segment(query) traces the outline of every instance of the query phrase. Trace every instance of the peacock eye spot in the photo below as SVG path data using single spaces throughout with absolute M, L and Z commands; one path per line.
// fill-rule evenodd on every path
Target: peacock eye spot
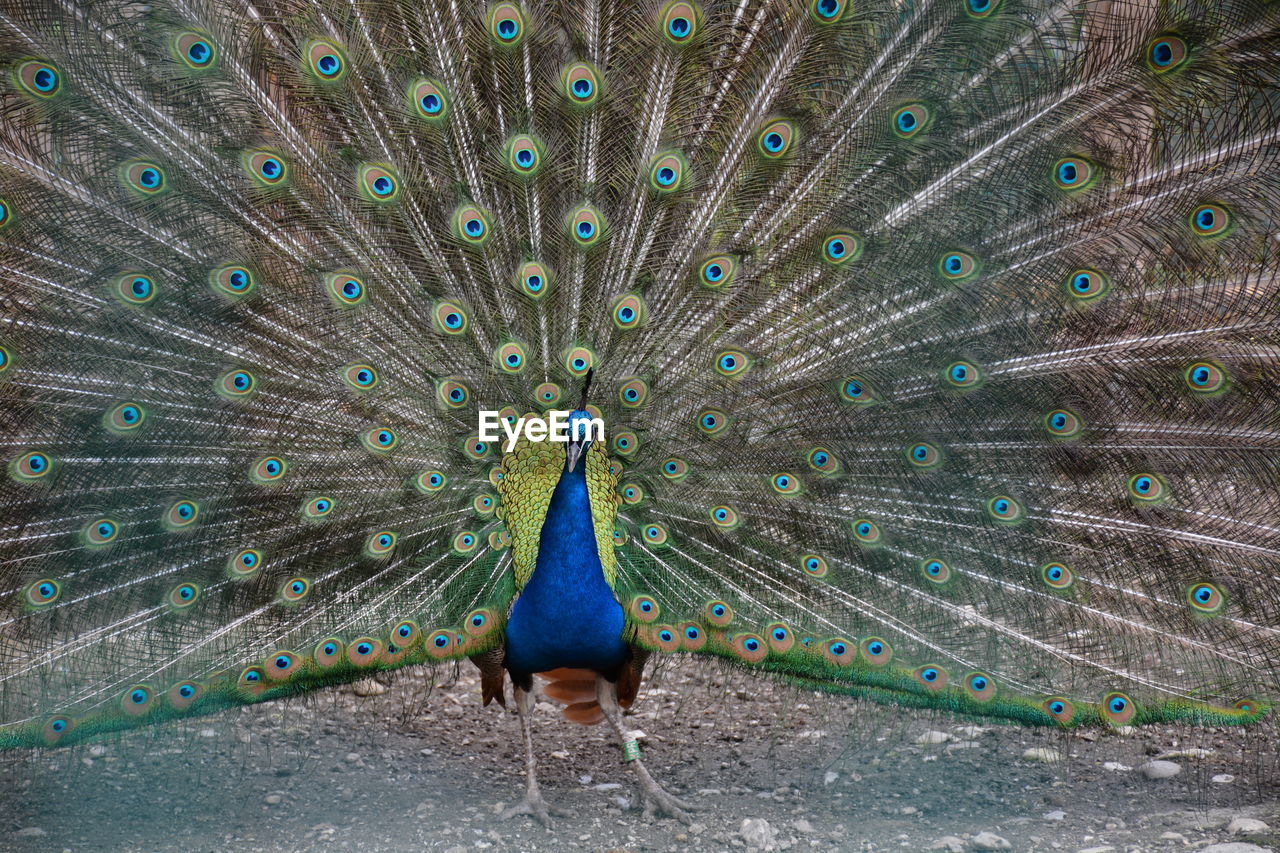
M 317 66 L 322 73 L 330 76 L 336 73 L 340 67 L 340 61 L 334 54 L 327 54 L 318 59 Z
M 587 222 L 582 222 L 577 225 L 577 230 L 580 236 L 584 238 L 589 237 L 593 231 L 593 226 Z
M 1152 49 L 1152 58 L 1155 64 L 1159 66 L 1166 66 L 1173 60 L 1173 47 L 1166 41 L 1160 41 L 1155 44 Z
M 699 630 L 693 626 L 688 626 L 685 630 L 685 636 L 691 640 L 695 640 L 699 638 L 700 634 Z
M 970 680 L 970 684 L 971 688 L 976 691 L 984 691 L 988 685 L 988 681 L 984 678 L 980 676 L 976 676 Z
M 781 628 L 775 628 L 772 633 L 773 640 L 781 642 L 785 640 L 787 636 L 786 630 Z
M 1112 712 L 1118 714 L 1125 710 L 1127 706 L 1126 700 L 1121 697 L 1113 697 L 1109 703 L 1109 707 Z
M 765 146 L 771 151 L 777 151 L 781 149 L 784 143 L 783 137 L 774 131 L 766 135 L 764 142 Z
M 131 701 L 137 704 L 143 704 L 147 699 L 147 693 L 143 690 L 139 689 L 131 692 L 130 697 Z
M 921 677 L 926 681 L 931 682 L 936 681 L 939 676 L 939 674 L 937 670 L 933 668 L 927 668 L 921 672 Z
M 722 605 L 717 605 L 712 608 L 712 612 L 714 616 L 721 617 L 726 613 L 726 608 Z
M 748 652 L 753 652 L 759 649 L 759 642 L 753 638 L 748 638 L 743 642 L 743 646 Z
M 438 648 L 444 648 L 448 646 L 449 640 L 447 636 L 441 635 L 437 635 L 434 640 L 434 645 Z
M 323 646 L 322 650 L 325 655 L 331 656 L 336 654 L 337 650 L 336 646 L 332 643 L 328 643 Z
M 861 535 L 867 535 L 871 532 L 871 528 L 869 524 L 864 522 L 857 525 L 857 532 Z
M 835 643 L 830 646 L 831 653 L 837 656 L 841 656 L 845 654 L 848 648 L 842 643 Z
M 246 681 L 251 682 L 256 682 L 260 680 L 260 674 L 256 671 L 251 671 L 246 673 L 244 677 Z
M 721 266 L 717 264 L 712 264 L 707 267 L 706 272 L 707 278 L 712 281 L 718 281 L 723 275 L 723 270 Z
M 440 98 L 434 94 L 427 94 L 421 98 L 420 102 L 424 112 L 431 114 L 439 111 L 441 103 Z
M 369 655 L 372 651 L 372 645 L 366 642 L 363 642 L 356 645 L 356 650 L 359 655 Z
M 681 17 L 673 17 L 668 24 L 668 29 L 671 34 L 678 38 L 685 36 L 689 32 L 690 24 L 687 18 Z
M 580 97 L 585 97 L 589 95 L 591 91 L 591 84 L 588 80 L 580 79 L 573 83 L 573 92 Z
M 872 656 L 877 656 L 883 653 L 884 649 L 883 645 L 877 641 L 867 646 L 867 650 Z

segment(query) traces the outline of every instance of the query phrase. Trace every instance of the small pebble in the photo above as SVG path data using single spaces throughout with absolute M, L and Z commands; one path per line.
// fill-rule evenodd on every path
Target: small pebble
M 971 841 L 972 849 L 980 851 L 991 851 L 1011 849 L 1011 843 L 1002 837 L 988 831 L 983 831 L 974 836 Z
M 1207 846 L 1201 849 L 1200 853 L 1269 853 L 1268 849 L 1254 844 L 1243 842 L 1227 842 Z
M 747 818 L 742 821 L 738 833 L 747 845 L 762 850 L 774 850 L 774 840 L 776 836 L 776 832 L 764 818 Z
M 1043 763 L 1055 763 L 1063 760 L 1064 757 L 1060 750 L 1048 747 L 1033 747 L 1024 751 L 1021 757 L 1023 760 L 1032 761 Z
M 951 734 L 940 731 L 932 730 L 923 733 L 916 738 L 915 743 L 924 745 L 945 743 L 951 739 Z
M 1117 762 L 1105 762 L 1102 767 L 1106 770 L 1114 772 L 1128 772 L 1134 769 L 1130 766 Z
M 1042 817 L 1046 820 L 1053 821 L 1061 821 L 1065 820 L 1066 815 L 1065 811 L 1060 810 L 1056 810 L 1045 813 Z
M 1080 849 L 1076 853 L 1115 853 L 1116 848 L 1107 844 L 1102 846 L 1098 846 Z
M 837 781 L 839 777 L 839 773 L 834 771 L 827 771 L 824 775 L 824 784 L 829 786 Z
M 966 849 L 966 844 L 962 839 L 955 836 L 944 836 L 931 843 L 927 849 L 945 851 L 945 853 L 963 853 Z
M 1231 784 L 1235 779 L 1234 775 L 1230 774 L 1216 774 L 1210 780 L 1215 784 Z
M 269 794 L 264 798 L 264 802 L 268 805 L 277 805 L 281 803 L 283 799 L 281 795 L 273 793 L 274 794 Z
M 1152 760 L 1140 766 L 1139 769 L 1148 779 L 1156 780 L 1161 779 L 1170 778 L 1179 774 L 1181 770 L 1180 766 L 1174 762 L 1161 760 Z
M 345 760 L 349 763 L 355 763 L 360 761 L 361 757 L 359 753 L 354 752 L 350 752 L 345 755 Z

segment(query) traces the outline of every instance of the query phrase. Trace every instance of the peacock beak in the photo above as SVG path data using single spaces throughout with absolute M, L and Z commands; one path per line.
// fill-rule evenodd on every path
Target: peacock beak
M 586 449 L 586 442 L 569 442 L 567 449 L 567 472 L 573 472 L 577 463 L 582 456 Z

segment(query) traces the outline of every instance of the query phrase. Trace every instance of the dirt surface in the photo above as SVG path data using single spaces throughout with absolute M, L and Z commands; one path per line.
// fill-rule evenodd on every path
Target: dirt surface
M 585 728 L 562 721 L 553 705 L 542 703 L 534 726 L 545 798 L 571 812 L 548 831 L 525 816 L 502 822 L 496 813 L 519 798 L 524 786 L 515 713 L 480 707 L 478 681 L 469 665 L 453 680 L 430 686 L 444 671 L 402 673 L 383 694 L 364 698 L 343 687 L 304 702 L 268 704 L 71 749 L 0 756 L 0 851 L 413 851 L 522 851 L 849 850 L 1182 851 L 1235 841 L 1239 851 L 1280 846 L 1280 759 L 1274 726 L 1244 730 L 1156 727 L 1125 734 L 1032 730 L 912 713 L 808 693 L 714 669 L 670 666 L 649 681 L 629 720 L 644 733 L 644 760 L 660 782 L 698 807 L 691 827 L 669 819 L 646 821 L 634 806 L 635 785 L 614 738 L 604 726 Z M 1160 756 L 1180 767 L 1172 778 L 1151 780 L 1138 767 Z M 1022 757 L 1036 747 L 1064 755 L 1049 764 Z

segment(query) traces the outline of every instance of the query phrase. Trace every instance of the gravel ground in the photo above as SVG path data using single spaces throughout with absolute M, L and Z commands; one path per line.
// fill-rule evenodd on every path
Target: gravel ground
M 1031 730 L 911 713 L 808 693 L 704 666 L 670 665 L 649 680 L 631 715 L 631 725 L 644 731 L 645 761 L 658 779 L 697 807 L 691 827 L 669 819 L 647 822 L 632 805 L 635 785 L 606 727 L 586 728 L 564 722 L 551 704 L 541 703 L 535 724 L 544 796 L 572 813 L 548 830 L 522 816 L 503 822 L 496 813 L 519 798 L 524 783 L 515 713 L 480 706 L 476 672 L 468 665 L 454 679 L 431 686 L 444 670 L 404 673 L 379 695 L 363 697 L 344 687 L 302 702 L 274 703 L 70 749 L 0 756 L 0 851 L 409 851 L 523 851 L 848 850 L 1183 851 L 1242 853 L 1280 847 L 1280 752 L 1275 724 L 1244 730 L 1155 727 L 1127 734 Z M 1171 778 L 1149 779 L 1149 761 L 1168 761 L 1179 770 Z

